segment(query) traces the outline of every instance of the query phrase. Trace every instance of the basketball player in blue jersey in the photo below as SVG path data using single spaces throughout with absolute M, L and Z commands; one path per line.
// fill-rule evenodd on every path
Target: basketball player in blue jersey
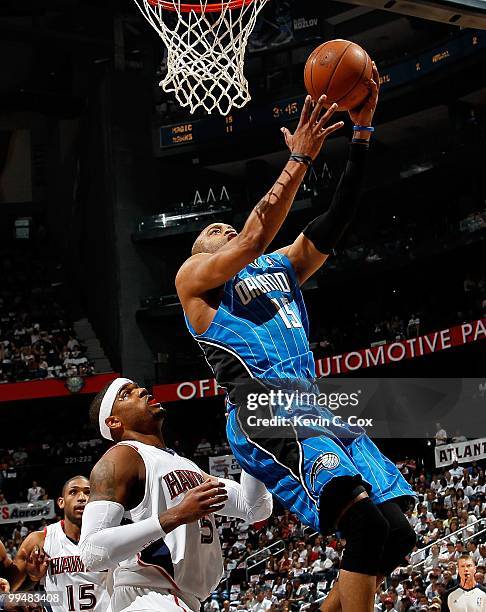
M 227 434 L 234 454 L 244 470 L 262 481 L 273 495 L 304 522 L 325 534 L 337 527 L 347 540 L 338 583 L 321 607 L 322 611 L 365 612 L 372 610 L 376 583 L 392 571 L 413 548 L 415 536 L 402 512 L 413 498 L 413 492 L 394 464 L 386 459 L 361 428 L 342 426 L 332 428 L 302 429 L 279 426 L 256 429 L 249 424 L 249 390 L 275 388 L 307 390 L 314 389 L 315 365 L 308 341 L 309 324 L 300 286 L 323 265 L 353 219 L 358 205 L 366 158 L 378 96 L 379 75 L 374 65 L 369 97 L 362 106 L 349 113 L 355 125 L 347 163 L 328 211 L 313 220 L 291 245 L 269 254 L 264 253 L 285 220 L 308 166 L 315 159 L 327 137 L 343 126 L 342 121 L 326 127 L 336 109 L 336 104 L 324 113 L 325 96 L 314 105 L 307 97 L 296 131 L 282 130 L 291 155 L 276 183 L 250 214 L 241 232 L 224 223 L 214 223 L 203 230 L 193 245 L 192 255 L 181 267 L 176 278 L 176 285 L 189 330 L 199 344 L 219 383 L 227 392 Z M 284 415 L 285 406 L 258 406 L 258 414 L 270 417 Z M 314 413 L 316 407 L 292 405 L 294 415 Z

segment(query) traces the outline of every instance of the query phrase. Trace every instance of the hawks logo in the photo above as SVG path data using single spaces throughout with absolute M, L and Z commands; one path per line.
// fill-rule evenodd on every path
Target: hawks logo
M 332 453 L 326 453 L 318 457 L 318 458 L 314 463 L 311 470 L 310 478 L 311 486 L 314 487 L 315 481 L 319 473 L 324 469 L 328 470 L 332 470 L 338 467 L 340 463 L 340 459 L 336 454 Z

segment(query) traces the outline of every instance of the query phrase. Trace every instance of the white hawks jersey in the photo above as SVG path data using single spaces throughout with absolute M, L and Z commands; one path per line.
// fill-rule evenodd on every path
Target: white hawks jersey
M 208 517 L 192 523 L 182 525 L 169 533 L 165 537 L 153 543 L 135 556 L 121 563 L 114 573 L 114 587 L 123 586 L 173 590 L 195 597 L 200 601 L 206 599 L 218 584 L 223 572 L 222 553 L 213 514 Z M 158 515 L 179 504 L 189 490 L 205 481 L 201 471 L 196 464 L 168 449 L 162 449 L 136 441 L 118 443 L 134 448 L 138 451 L 145 464 L 146 477 L 144 498 L 139 505 L 125 513 L 125 519 L 136 522 Z
M 107 582 L 108 572 L 85 572 L 83 563 L 80 558 L 77 544 L 65 535 L 64 528 L 64 520 L 48 526 L 45 530 L 44 550 L 50 558 L 47 572 L 43 580 L 46 593 L 59 594 L 61 604 L 51 603 L 52 612 L 79 612 L 83 611 L 106 612 L 109 608 L 110 596 L 107 590 Z

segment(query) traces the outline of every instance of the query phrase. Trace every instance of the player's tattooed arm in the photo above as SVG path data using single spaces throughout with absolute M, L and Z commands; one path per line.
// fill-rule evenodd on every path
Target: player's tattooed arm
M 126 446 L 118 446 L 113 448 L 99 460 L 92 470 L 90 477 L 90 494 L 89 501 L 109 501 L 116 502 L 127 508 L 137 506 L 143 495 L 143 487 L 145 480 L 145 466 L 138 452 L 133 448 Z
M 272 207 L 279 205 L 281 200 L 281 194 L 282 190 L 287 188 L 293 179 L 293 174 L 285 167 L 279 178 L 271 189 L 254 208 L 255 214 L 262 219 L 263 219 L 265 215 L 269 213 Z
M 219 287 L 259 256 L 263 254 L 283 224 L 307 169 L 305 165 L 296 161 L 289 161 L 273 186 L 251 212 L 241 232 L 214 253 L 200 253 L 193 256 L 183 264 L 176 278 L 176 286 L 182 305 L 186 309 L 188 299 L 201 296 L 212 289 Z M 293 135 L 285 129 L 284 134 L 287 144 L 291 147 L 291 151 L 314 159 L 318 154 L 328 135 L 344 126 L 342 121 L 325 127 L 338 107 L 334 106 L 324 113 L 325 96 L 313 106 L 309 96 L 305 103 L 298 126 Z
M 102 458 L 95 466 L 92 471 L 90 478 L 90 501 L 97 501 L 101 500 L 110 501 L 118 501 L 116 494 L 115 469 L 115 464 L 109 458 Z
M 204 295 L 205 293 L 222 285 L 247 265 L 263 254 L 281 226 L 287 215 L 296 193 L 305 174 L 306 167 L 296 162 L 289 162 L 273 187 L 255 207 L 251 213 L 243 229 L 238 235 L 223 246 L 215 253 L 200 253 L 193 256 L 185 262 L 179 271 L 176 278 L 176 288 L 183 307 L 187 310 L 187 300 Z

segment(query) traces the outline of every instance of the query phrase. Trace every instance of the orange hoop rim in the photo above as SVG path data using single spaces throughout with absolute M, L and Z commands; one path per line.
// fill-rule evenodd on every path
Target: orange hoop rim
M 234 9 L 238 9 L 253 3 L 256 0 L 231 0 L 227 2 L 211 3 L 205 3 L 205 0 L 200 0 L 199 4 L 179 4 L 176 0 L 172 1 L 168 0 L 148 0 L 149 4 L 155 7 L 160 7 L 166 10 L 175 12 L 179 11 L 183 13 L 188 13 L 192 11 L 196 13 L 204 13 L 221 12 L 225 9 L 233 10 Z

